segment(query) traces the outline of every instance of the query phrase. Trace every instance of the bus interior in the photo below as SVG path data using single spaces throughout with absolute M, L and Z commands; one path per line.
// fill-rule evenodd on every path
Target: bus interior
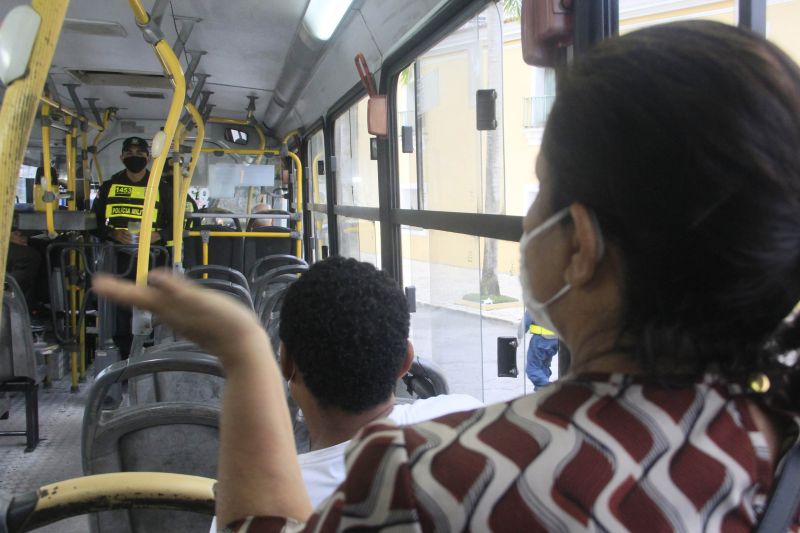
M 0 121 L 0 143 L 13 156 L 3 161 L 4 205 L 0 233 L 5 247 L 23 246 L 39 254 L 24 283 L 6 275 L 0 331 L 0 492 L 41 495 L 51 484 L 70 479 L 83 503 L 80 511 L 44 510 L 23 526 L 41 531 L 155 531 L 163 516 L 149 508 L 132 518 L 119 509 L 140 506 L 198 513 L 206 527 L 213 513 L 214 444 L 223 376 L 219 363 L 140 311 L 127 318 L 133 335 L 129 359 L 114 342 L 119 310 L 91 293 L 91 274 L 107 270 L 145 284 L 148 269 L 165 264 L 253 308 L 276 346 L 282 292 L 313 263 L 331 256 L 353 257 L 389 273 L 405 292 L 411 314 L 411 338 L 419 361 L 397 385 L 397 397 L 407 402 L 448 391 L 471 396 L 487 405 L 533 392 L 525 361 L 532 340 L 523 316 L 519 244 L 522 218 L 540 190 L 535 168 L 547 116 L 558 91 L 558 70 L 604 38 L 667 21 L 702 19 L 742 26 L 763 34 L 800 61 L 800 0 L 583 0 L 567 1 L 489 0 L 4 0 L 0 5 L 0 55 L 15 58 L 4 63 L 0 96 L 3 118 L 14 108 L 25 121 Z M 124 168 L 119 155 L 130 137 L 144 138 L 150 149 L 150 184 L 141 196 L 142 223 L 132 244 L 110 244 L 96 238 L 97 218 L 91 208 L 103 184 Z M 209 458 L 206 464 L 157 465 L 159 432 L 127 443 L 140 453 L 114 447 L 132 408 L 142 417 L 161 417 L 202 426 L 189 462 Z M 158 243 L 151 234 L 159 182 L 170 191 L 172 240 Z M 563 345 L 550 364 L 553 382 L 569 370 L 569 354 Z M 130 473 L 123 491 L 114 478 L 94 482 L 88 475 Z M 176 498 L 154 496 L 160 483 L 176 488 Z M 105 489 L 126 503 L 108 506 Z M 162 471 L 164 478 L 136 473 Z

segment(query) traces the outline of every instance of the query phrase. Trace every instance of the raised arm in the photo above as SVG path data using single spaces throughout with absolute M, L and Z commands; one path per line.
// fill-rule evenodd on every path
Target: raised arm
M 221 525 L 252 515 L 287 517 L 303 522 L 311 515 L 311 506 L 302 480 L 296 455 L 291 424 L 279 372 L 273 356 L 269 340 L 253 313 L 227 295 L 207 290 L 160 269 L 150 274 L 148 287 L 137 287 L 130 282 L 103 275 L 95 275 L 94 287 L 98 294 L 116 301 L 151 311 L 178 334 L 190 339 L 220 359 L 226 372 L 226 379 L 220 428 L 220 450 L 217 495 L 217 514 Z

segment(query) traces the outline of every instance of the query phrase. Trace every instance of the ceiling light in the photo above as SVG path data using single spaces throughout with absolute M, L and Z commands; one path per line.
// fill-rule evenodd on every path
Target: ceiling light
M 338 26 L 351 4 L 353 0 L 310 0 L 303 21 L 310 34 L 317 39 L 324 41 L 328 40 L 332 35 Z

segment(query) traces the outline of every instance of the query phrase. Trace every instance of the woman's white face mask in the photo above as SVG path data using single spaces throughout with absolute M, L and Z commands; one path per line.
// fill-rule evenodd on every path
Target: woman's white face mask
M 567 293 L 571 288 L 570 284 L 566 283 L 550 297 L 543 301 L 535 296 L 530 282 L 535 265 L 526 264 L 527 249 L 532 240 L 545 232 L 570 215 L 570 208 L 566 207 L 555 213 L 538 226 L 525 233 L 520 240 L 520 278 L 523 294 L 523 301 L 530 316 L 535 324 L 558 333 L 548 311 L 549 306 Z M 603 243 L 602 234 L 595 215 L 590 210 L 589 214 L 592 218 L 598 245 L 598 261 L 603 258 Z
M 545 232 L 571 214 L 568 207 L 555 213 L 538 226 L 525 233 L 520 240 L 520 279 L 524 304 L 531 318 L 535 324 L 552 331 L 557 332 L 547 310 L 548 306 L 568 292 L 571 287 L 568 282 L 553 295 L 544 301 L 537 299 L 533 292 L 530 281 L 533 269 L 526 261 L 527 249 L 532 240 Z

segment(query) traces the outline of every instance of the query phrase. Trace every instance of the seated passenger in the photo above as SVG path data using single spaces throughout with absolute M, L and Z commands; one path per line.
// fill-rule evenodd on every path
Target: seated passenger
M 441 395 L 408 403 L 395 403 L 395 389 L 398 379 L 408 371 L 414 358 L 413 348 L 408 339 L 410 320 L 406 296 L 391 278 L 368 263 L 336 257 L 315 264 L 289 288 L 281 311 L 280 334 L 280 369 L 289 386 L 289 392 L 302 411 L 308 432 L 310 452 L 298 455 L 304 482 L 314 507 L 332 494 L 345 477 L 344 453 L 353 435 L 368 423 L 385 417 L 400 425 L 412 424 L 454 412 L 480 408 L 482 403 L 470 396 L 459 394 Z
M 800 298 L 800 70 L 789 57 L 763 38 L 730 25 L 693 21 L 645 28 L 602 43 L 588 52 L 563 76 L 545 131 L 537 167 L 541 190 L 524 220 L 521 278 L 526 306 L 536 324 L 558 333 L 571 352 L 571 373 L 540 392 L 472 412 L 447 415 L 435 421 L 399 428 L 381 421 L 370 424 L 351 442 L 345 482 L 313 515 L 296 460 L 277 366 L 266 356 L 270 343 L 253 315 L 236 303 L 159 272 L 152 276 L 153 287 L 137 287 L 107 278 L 96 281 L 97 291 L 153 311 L 178 332 L 219 355 L 228 375 L 222 416 L 217 513 L 238 531 L 362 530 L 425 531 L 747 531 L 761 522 L 788 450 L 800 445 L 798 362 L 782 356 L 799 348 L 800 317 L 787 318 Z M 800 528 L 796 509 L 786 508 L 790 529 Z
M 273 226 L 273 219 L 269 218 L 254 218 L 249 220 L 247 227 L 248 232 L 261 228 Z M 274 210 L 266 204 L 256 204 L 252 210 L 252 214 L 265 214 L 270 213 Z

